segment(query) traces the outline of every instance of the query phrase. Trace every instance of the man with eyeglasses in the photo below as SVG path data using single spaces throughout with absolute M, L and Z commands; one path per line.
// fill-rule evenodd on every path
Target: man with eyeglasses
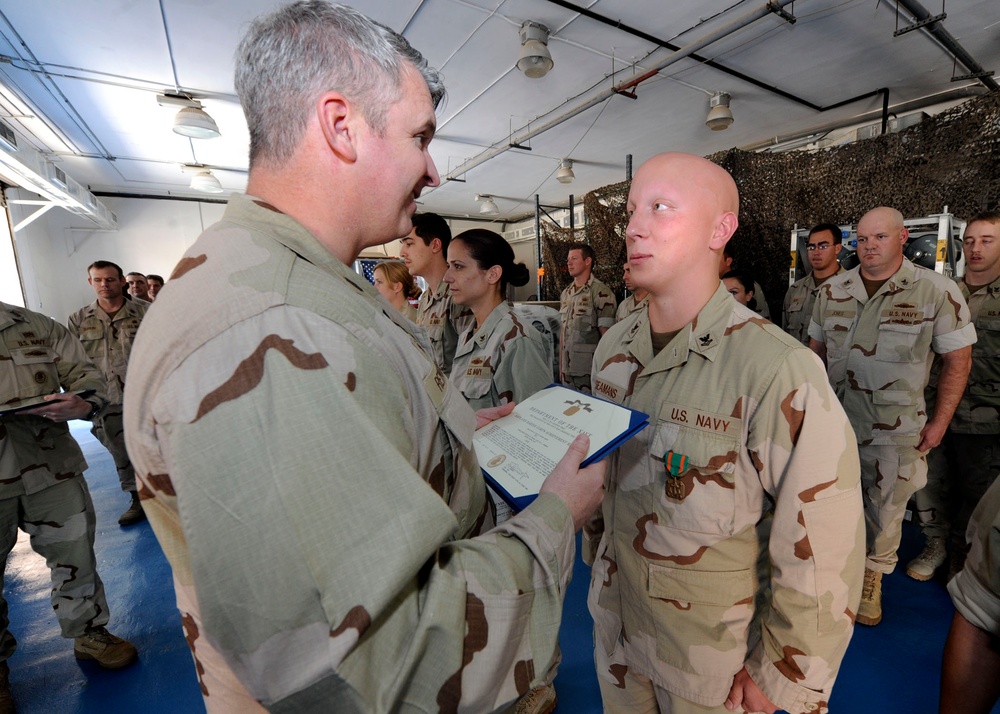
M 807 242 L 808 258 L 812 269 L 810 273 L 790 286 L 784 298 L 782 325 L 785 331 L 808 347 L 809 341 L 808 328 L 819 287 L 827 280 L 842 271 L 837 258 L 842 248 L 842 234 L 839 227 L 830 223 L 821 223 L 812 228 L 808 235 Z
M 863 215 L 857 226 L 859 266 L 825 282 L 820 289 L 809 328 L 810 346 L 827 364 L 829 378 L 855 430 L 860 454 L 867 537 L 866 569 L 856 622 L 873 627 L 882 620 L 881 577 L 895 568 L 907 500 L 927 482 L 926 453 L 940 443 L 964 391 L 971 366 L 971 346 L 977 339 L 967 303 L 956 283 L 935 272 L 917 267 L 902 255 L 908 236 L 900 211 L 882 206 Z M 936 406 L 928 417 L 924 394 L 935 352 L 941 363 Z

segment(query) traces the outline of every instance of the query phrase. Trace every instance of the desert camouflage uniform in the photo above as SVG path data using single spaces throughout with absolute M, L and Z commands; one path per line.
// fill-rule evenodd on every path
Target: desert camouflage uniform
M 246 196 L 233 196 L 222 221 L 206 231 L 180 261 L 135 345 L 126 395 L 127 437 L 138 471 L 144 508 L 173 569 L 177 598 L 209 711 L 259 712 L 255 699 L 273 710 L 301 712 L 492 711 L 514 701 L 545 673 L 555 652 L 563 594 L 574 564 L 573 523 L 563 502 L 547 493 L 507 524 L 469 541 L 492 525 L 472 441 L 475 418 L 467 403 L 415 341 L 421 331 L 382 301 L 369 282 L 343 265 L 292 219 Z
M 524 325 L 507 302 L 497 306 L 489 315 L 480 329 L 473 334 L 474 325 L 469 327 L 460 338 L 450 380 L 458 388 L 474 410 L 515 402 L 520 402 L 551 383 L 551 376 L 542 335 L 530 325 Z
M 108 385 L 108 406 L 93 422 L 91 431 L 111 453 L 115 463 L 122 490 L 128 492 L 136 491 L 135 473 L 125 447 L 122 409 L 124 386 L 129 358 L 136 333 L 150 303 L 133 298 L 125 301 L 123 306 L 114 316 L 110 316 L 100 308 L 96 301 L 71 315 L 68 322 L 69 331 L 80 340 L 89 357 L 103 373 Z
M 889 574 L 895 567 L 903 517 L 909 497 L 926 483 L 926 460 L 916 447 L 927 418 L 924 394 L 934 353 L 955 351 L 974 343 L 976 335 L 965 300 L 954 282 L 932 271 L 918 267 L 904 257 L 901 267 L 869 299 L 858 267 L 826 281 L 820 288 L 809 329 L 810 337 L 826 344 L 829 377 L 855 430 L 861 460 L 867 530 L 867 569 Z
M 816 285 L 814 275 L 812 273 L 791 285 L 785 295 L 783 303 L 783 321 L 782 325 L 785 331 L 807 347 L 809 343 L 808 329 L 817 293 L 820 287 Z M 841 273 L 843 269 L 839 267 L 836 274 L 827 278 L 828 280 Z
M 572 281 L 562 292 L 560 300 L 561 332 L 560 340 L 561 360 L 561 370 L 567 385 L 587 392 L 590 388 L 592 362 L 595 349 L 601 338 L 600 328 L 610 328 L 615 322 L 616 302 L 612 291 L 592 274 L 584 285 L 578 288 Z
M 971 294 L 963 280 L 959 280 L 958 285 L 968 303 L 977 338 L 972 351 L 972 367 L 967 386 L 941 445 L 927 455 L 928 469 L 927 485 L 913 496 L 923 532 L 928 537 L 947 537 L 950 533 L 955 545 L 964 551 L 965 531 L 973 509 L 1000 471 L 1000 346 L 1000 279 Z M 935 370 L 933 370 L 926 396 L 930 413 L 936 396 Z
M 596 661 L 607 712 L 624 709 L 608 702 L 628 697 L 627 684 L 636 674 L 684 699 L 720 712 L 736 673 L 744 666 L 772 703 L 791 713 L 824 711 L 851 634 L 860 597 L 864 538 L 858 460 L 850 425 L 814 355 L 752 311 L 734 302 L 722 284 L 692 324 L 684 328 L 654 357 L 647 312 L 639 312 L 611 329 L 601 342 L 595 358 L 594 394 L 650 414 L 651 424 L 611 456 L 603 516 L 606 529 L 593 567 L 589 603 L 595 622 Z M 770 583 L 759 583 L 756 567 L 761 550 L 770 554 Z M 669 480 L 664 461 L 668 451 L 687 460 Z M 762 538 L 758 526 L 774 504 L 770 538 Z
M 88 466 L 65 421 L 57 423 L 38 415 L 0 415 L 0 557 L 5 565 L 21 527 L 30 537 L 31 547 L 50 563 L 52 588 L 50 597 L 64 637 L 82 636 L 87 628 L 105 625 L 109 618 L 108 604 L 94 556 L 95 514 L 83 472 Z M 86 400 L 98 408 L 106 404 L 104 379 L 86 355 L 79 342 L 58 323 L 38 313 L 0 302 L 0 401 L 5 405 L 59 391 L 61 387 L 67 390 L 95 390 Z M 10 633 L 6 602 L 0 594 L 0 661 L 12 656 L 17 642 Z
M 967 539 L 971 546 L 964 569 L 949 582 L 948 589 L 956 609 L 967 620 L 976 627 L 994 635 L 1000 635 L 1000 480 L 995 480 L 977 506 L 969 524 Z
M 648 295 L 641 300 L 637 302 L 634 293 L 628 296 L 623 302 L 619 304 L 616 313 L 616 322 L 620 322 L 633 313 L 642 309 L 648 304 Z
M 425 330 L 432 346 L 434 359 L 437 365 L 446 375 L 450 374 L 459 336 L 474 319 L 471 311 L 462 306 L 453 303 L 448 284 L 442 281 L 436 290 L 426 289 L 418 300 L 416 323 Z

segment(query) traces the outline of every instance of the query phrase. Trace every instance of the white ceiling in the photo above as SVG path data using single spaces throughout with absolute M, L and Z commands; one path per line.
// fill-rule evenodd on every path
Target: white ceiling
M 715 37 L 696 52 L 702 59 L 680 58 L 637 86 L 634 99 L 617 93 L 527 141 L 531 150 L 504 149 L 511 141 L 665 62 L 673 51 L 565 6 L 569 3 L 540 0 L 353 0 L 352 6 L 401 32 L 443 72 L 448 89 L 431 152 L 442 175 L 461 179 L 424 192 L 423 209 L 453 216 L 478 215 L 474 194 L 494 194 L 504 220 L 533 212 L 536 193 L 545 205 L 565 205 L 569 197 L 626 179 L 626 155 L 632 155 L 635 167 L 652 154 L 671 149 L 705 155 L 881 110 L 882 96 L 871 96 L 825 112 L 820 109 L 886 87 L 892 107 L 965 87 L 985 88 L 975 78 L 953 82 L 951 76 L 969 74 L 925 29 L 893 37 L 895 29 L 910 24 L 912 15 L 889 0 L 800 0 L 784 8 L 797 19 L 793 25 L 772 12 L 739 28 L 742 19 L 768 4 L 763 0 L 577 0 L 586 10 L 680 47 Z M 261 0 L 0 0 L 0 85 L 0 115 L 91 192 L 206 197 L 189 189 L 190 175 L 180 172 L 182 163 L 210 165 L 228 192 L 245 189 L 248 133 L 232 83 L 234 48 L 247 21 L 279 3 Z M 1000 71 L 1000 0 L 947 0 L 942 26 L 983 69 Z M 171 132 L 174 110 L 157 105 L 157 92 L 185 92 L 199 98 L 220 127 L 223 136 L 211 140 L 188 139 Z M 554 69 L 542 79 L 528 79 L 515 68 L 519 47 L 518 28 L 527 19 L 548 25 Z M 710 92 L 729 91 L 736 122 L 725 132 L 713 132 L 704 125 Z M 791 100 L 704 63 L 706 58 L 795 97 Z M 566 186 L 554 178 L 563 158 L 574 159 L 575 182 Z M 930 14 L 942 13 L 941 0 L 922 0 Z

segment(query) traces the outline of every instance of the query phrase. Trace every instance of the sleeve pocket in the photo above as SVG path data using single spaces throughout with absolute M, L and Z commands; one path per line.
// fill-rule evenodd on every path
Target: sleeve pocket
M 861 499 L 861 487 L 859 483 L 850 490 L 832 497 L 806 503 L 802 507 L 802 514 L 815 566 L 815 596 L 817 608 L 817 634 L 822 634 L 847 623 L 847 618 L 853 620 L 859 604 L 864 560 L 864 522 Z

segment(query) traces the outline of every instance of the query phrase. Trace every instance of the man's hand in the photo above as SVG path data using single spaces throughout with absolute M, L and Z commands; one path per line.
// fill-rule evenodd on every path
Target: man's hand
M 934 421 L 928 421 L 920 433 L 920 440 L 916 448 L 922 452 L 927 452 L 936 447 L 941 443 L 946 432 L 948 424 L 941 426 L 937 425 Z
M 744 666 L 736 675 L 728 696 L 724 704 L 726 709 L 732 711 L 761 712 L 765 714 L 774 714 L 778 708 L 771 702 L 752 679 Z
M 75 394 L 61 393 L 44 396 L 45 404 L 20 412 L 22 414 L 30 414 L 47 418 L 54 422 L 63 422 L 73 419 L 79 419 L 88 415 L 92 409 L 92 405 Z
M 493 421 L 511 413 L 515 405 L 512 401 L 510 403 L 500 406 L 481 409 L 476 412 L 476 430 L 480 429 Z
M 600 504 L 604 496 L 604 479 L 606 468 L 605 462 L 601 461 L 581 469 L 580 465 L 587 455 L 589 448 L 589 438 L 584 433 L 576 437 L 563 457 L 541 486 L 540 493 L 552 493 L 564 501 L 572 514 L 575 532 L 579 530 Z

